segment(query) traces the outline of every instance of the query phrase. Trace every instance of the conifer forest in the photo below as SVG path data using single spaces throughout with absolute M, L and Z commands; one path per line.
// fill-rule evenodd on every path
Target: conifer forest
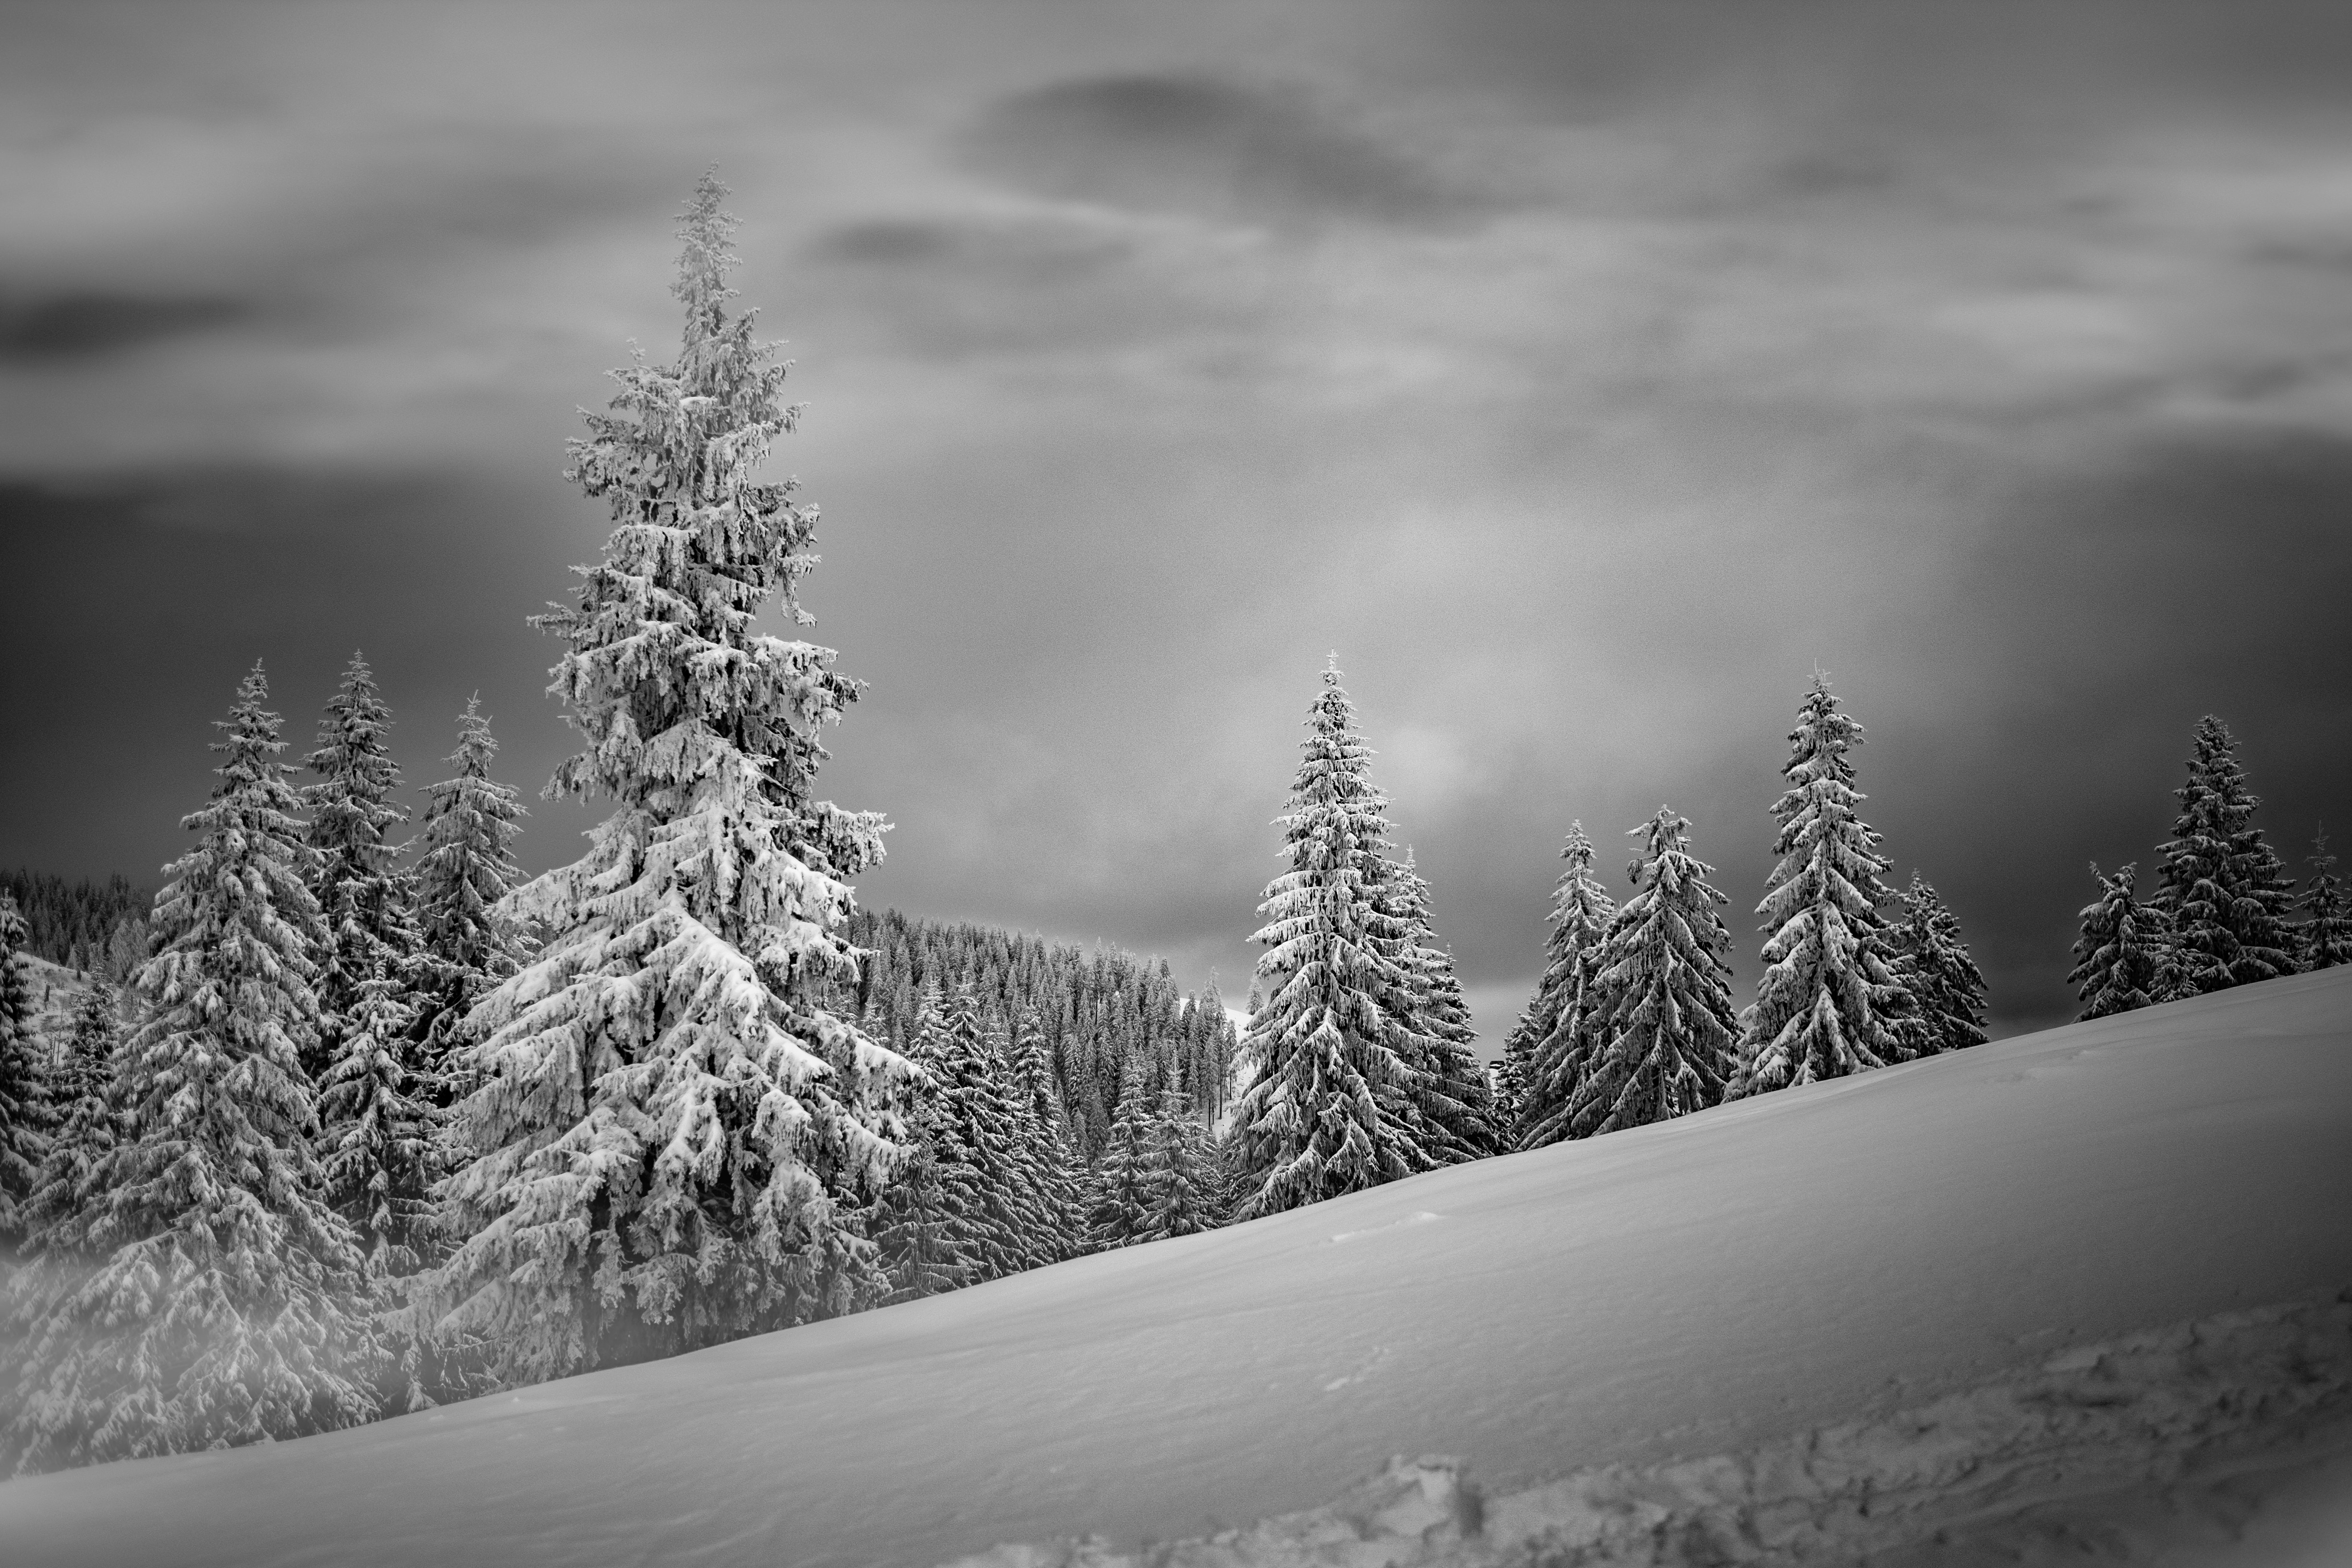
M 2100 1560 L 2152 1568 L 2317 1568 L 2352 1546 L 2352 9 L 2311 1 L 1310 0 L 1060 7 L 1024 1 L 25 1 L 0 37 L 0 1568 L 699 1563 L 826 1568 L 1921 1568 Z

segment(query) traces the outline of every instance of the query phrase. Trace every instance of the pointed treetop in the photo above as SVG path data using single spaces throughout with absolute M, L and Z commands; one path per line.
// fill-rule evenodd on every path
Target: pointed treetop
M 676 236 L 685 243 L 672 294 L 688 307 L 687 342 L 713 334 L 721 321 L 723 302 L 736 295 L 725 283 L 729 270 L 740 260 L 728 247 L 739 221 L 720 206 L 731 190 L 717 177 L 715 163 L 700 176 L 687 207 L 679 216 L 682 226 Z

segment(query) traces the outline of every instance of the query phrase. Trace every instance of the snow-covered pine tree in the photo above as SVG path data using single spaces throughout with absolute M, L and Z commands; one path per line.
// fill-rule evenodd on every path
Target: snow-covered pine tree
M 1251 939 L 1266 946 L 1255 975 L 1267 1000 L 1253 1013 L 1240 1052 L 1252 1080 L 1236 1100 L 1234 1122 L 1253 1185 L 1238 1210 L 1243 1219 L 1286 1210 L 1432 1168 L 1433 1162 L 1390 1106 L 1420 1091 L 1412 1060 L 1423 1047 L 1408 1032 L 1414 1013 L 1410 926 L 1381 907 L 1388 834 L 1384 799 L 1369 782 L 1369 757 L 1334 662 L 1307 719 L 1308 738 L 1281 825 L 1291 868 L 1270 883 L 1259 909 L 1266 922 Z
M 2251 819 L 2260 799 L 2250 792 L 2229 731 L 2219 718 L 2207 714 L 2198 722 L 2187 780 L 2175 793 L 2180 807 L 2170 840 L 2159 847 L 2161 880 L 2156 900 L 2171 925 L 2173 949 L 2183 973 L 2182 994 L 2196 994 L 2296 972 L 2293 936 L 2284 921 L 2294 883 Z
M 1152 1202 L 1151 1143 L 1153 1096 L 1147 1087 L 1147 1070 L 1140 1059 L 1130 1059 L 1105 1145 L 1088 1182 L 1087 1239 L 1092 1249 L 1111 1249 L 1147 1239 Z
M 2327 852 L 2325 832 L 2315 835 L 2312 855 L 2307 859 L 2314 871 L 2297 902 L 2304 918 L 2295 931 L 2300 965 L 2305 972 L 2352 963 L 2352 905 L 2348 905 L 2333 868 L 2337 858 Z
M 1187 1092 L 1172 1086 L 1163 1089 L 1147 1133 L 1143 1155 L 1145 1208 L 1132 1240 L 1151 1241 L 1216 1228 L 1223 1222 L 1216 1160 L 1207 1130 Z
M 968 1244 L 969 1173 L 960 1166 L 943 1167 L 939 1150 L 951 1133 L 951 1114 L 946 1101 L 942 1036 L 937 1025 L 939 996 L 927 987 L 915 1019 L 912 1056 L 927 1070 L 898 1081 L 895 1093 L 903 1109 L 906 1146 L 877 1203 L 873 1225 L 878 1258 L 889 1285 L 888 1301 L 896 1302 L 957 1289 L 980 1278 Z
M 50 1136 L 26 1215 L 26 1248 L 38 1251 L 47 1245 L 47 1238 L 100 1203 L 99 1176 L 117 1141 L 113 1090 L 121 1033 L 117 993 L 102 980 L 93 982 L 76 1008 L 71 1035 L 55 1061 L 49 1089 L 58 1123 Z
M 1015 1128 L 1014 1141 L 1023 1176 L 1032 1194 L 1043 1230 L 1031 1240 L 1029 1266 L 1043 1266 L 1073 1255 L 1084 1245 L 1085 1214 L 1070 1149 L 1065 1138 L 1058 1093 L 1055 1090 L 1052 1062 L 1037 1008 L 1024 1005 L 1016 1013 L 1009 1054 Z
M 421 1047 L 415 1065 L 443 1107 L 477 1086 L 456 1082 L 452 1069 L 465 1019 L 480 996 L 515 973 L 529 950 L 527 936 L 499 912 L 500 903 L 521 879 L 511 848 L 525 813 L 512 788 L 489 776 L 498 746 L 476 697 L 458 719 L 458 749 L 446 760 L 455 767 L 453 777 L 429 787 L 414 878 L 415 921 L 420 946 L 413 989 L 416 1016 L 413 1027 Z
M 354 1229 L 374 1279 L 411 1275 L 427 1259 L 436 1222 L 430 1190 L 441 1172 L 433 1082 L 418 1071 L 413 1015 L 395 977 L 380 973 L 362 984 L 344 1023 L 335 1058 L 320 1090 L 322 1159 L 329 1198 Z
M 1449 950 L 1440 945 L 1433 931 L 1429 884 L 1418 873 L 1410 846 L 1402 863 L 1390 862 L 1381 898 L 1384 909 L 1409 930 L 1405 963 L 1416 1005 L 1404 1037 L 1418 1047 L 1407 1059 L 1420 1086 L 1405 1095 L 1402 1117 L 1415 1129 L 1416 1142 L 1435 1166 L 1486 1158 L 1500 1151 L 1501 1138 L 1491 1088 L 1476 1049 L 1476 1037 Z
M 1912 1034 L 1906 1046 L 1912 1055 L 1931 1055 L 1986 1042 L 1986 983 L 1961 936 L 1958 918 L 1916 868 L 1902 899 L 1905 919 L 1895 931 L 1895 973 L 1914 1004 L 1905 1019 Z
M 385 974 L 402 974 L 417 949 L 405 878 L 397 868 L 399 849 L 388 835 L 408 816 L 392 798 L 402 780 L 386 745 L 392 719 L 363 657 L 356 651 L 320 722 L 309 765 L 320 780 L 300 791 L 310 816 L 305 837 L 312 852 L 310 884 L 329 931 L 317 986 L 321 1016 L 316 1048 L 305 1064 L 315 1080 L 323 1080 L 338 1058 L 350 1019 L 370 983 Z
M 585 748 L 560 766 L 550 790 L 615 801 L 584 858 L 517 889 L 505 910 L 543 934 L 536 960 L 476 1005 L 467 1064 L 479 1086 L 458 1108 L 454 1139 L 463 1163 L 444 1188 L 458 1246 L 422 1301 L 451 1328 L 484 1333 L 502 1381 L 535 1381 L 615 1360 L 666 1354 L 869 1305 L 888 1289 L 861 1221 L 898 1150 L 888 1087 L 916 1069 L 820 1004 L 828 984 L 855 982 L 850 877 L 880 859 L 884 820 L 814 797 L 822 730 L 856 694 L 828 649 L 759 633 L 756 618 L 775 601 L 803 625 L 794 584 L 814 563 L 815 510 L 793 503 L 794 482 L 757 479 L 773 441 L 797 422 L 782 399 L 786 366 L 752 337 L 753 313 L 728 315 L 726 187 L 705 174 L 685 215 L 677 294 L 687 317 L 678 361 L 622 368 L 611 415 L 589 415 L 590 437 L 572 443 L 572 479 L 614 519 L 604 560 L 582 570 L 577 604 L 536 619 L 572 645 L 553 673 Z
M 37 1184 L 53 1118 L 47 1070 L 47 1049 L 37 1029 L 37 1011 L 30 986 L 26 925 L 14 899 L 0 893 L 0 1267 L 4 1267 L 24 1239 L 27 1216 L 23 1211 Z
M 238 687 L 211 803 L 185 819 L 198 844 L 173 864 L 155 907 L 156 951 L 138 976 L 148 1014 L 123 1048 L 116 1094 L 123 1131 L 94 1182 L 104 1198 L 55 1231 L 13 1290 L 24 1354 L 8 1445 L 24 1470 L 288 1437 L 360 1423 L 376 1413 L 368 1380 L 375 1353 L 353 1236 L 320 1194 L 314 1092 L 299 1061 L 318 1016 L 312 952 L 324 931 L 301 873 L 305 857 L 275 713 L 258 665 Z
M 1728 969 L 1723 957 L 1731 939 L 1716 908 L 1729 900 L 1705 879 L 1713 868 L 1689 853 L 1689 820 L 1663 805 L 1654 817 L 1630 833 L 1642 842 L 1628 872 L 1635 889 L 1613 914 L 1601 940 L 1584 1003 L 1596 1043 L 1569 1107 L 1568 1137 L 1582 1138 L 1684 1115 L 1718 1103 L 1734 1068 L 1738 1027 L 1730 998 Z
M 1891 968 L 1889 939 L 1879 909 L 1895 897 L 1881 879 L 1889 864 L 1879 851 L 1879 836 L 1859 818 L 1851 750 L 1861 743 L 1864 727 L 1839 708 L 1824 676 L 1816 672 L 1790 737 L 1790 755 L 1781 771 L 1790 785 L 1770 807 L 1780 826 L 1772 850 L 1779 858 L 1759 908 L 1767 934 L 1758 998 L 1741 1016 L 1736 1094 L 1752 1094 L 1877 1068 L 1904 1058 L 1895 1023 L 1910 1001 Z
M 960 984 L 942 1004 L 924 1064 L 940 1081 L 940 1114 L 931 1146 L 962 1226 L 958 1240 L 979 1281 L 1017 1272 L 1031 1266 L 1050 1228 L 1039 1191 L 1031 1180 L 1018 1139 L 1018 1117 L 1006 1084 L 1011 1073 L 996 1039 L 982 1019 L 972 987 Z
M 2066 978 L 2084 1005 L 2077 1021 L 2099 1017 L 2172 999 L 2168 978 L 2168 924 L 2160 907 L 2138 901 L 2136 892 L 2137 864 L 2126 864 L 2110 878 L 2093 862 L 2090 868 L 2099 886 L 2099 898 L 2080 911 L 2081 933 L 2073 950 L 2076 963 Z
M 1617 907 L 1591 870 L 1596 849 L 1578 821 L 1573 821 L 1560 855 L 1568 863 L 1556 886 L 1544 973 L 1524 1016 L 1525 1061 L 1517 1116 L 1513 1130 L 1513 1146 L 1523 1151 L 1543 1147 L 1570 1136 L 1570 1111 L 1589 1064 L 1596 1036 L 1588 1025 L 1587 1000 L 1603 938 Z

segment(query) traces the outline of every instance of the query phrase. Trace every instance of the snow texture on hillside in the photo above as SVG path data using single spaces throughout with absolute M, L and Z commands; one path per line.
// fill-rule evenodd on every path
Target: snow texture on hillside
M 2255 1401 L 2248 1424 L 2184 1439 L 2181 1476 L 2209 1458 L 2284 1477 L 2265 1496 L 2326 1492 L 2336 1399 L 2275 1368 L 2325 1364 L 2352 1254 L 2352 970 L 2235 990 L 1731 1105 L 1675 1121 L 1452 1169 L 1231 1229 L 1082 1259 L 946 1296 L 280 1446 L 104 1466 L 0 1485 L 0 1539 L 10 1564 L 111 1563 L 942 1563 L 1009 1543 L 1099 1534 L 1112 1552 L 1190 1540 L 1324 1504 L 1400 1453 L 1460 1455 L 1496 1516 L 1558 1525 L 1616 1495 L 1693 1509 L 1846 1506 L 1833 1470 L 1788 1462 L 1830 1449 L 1860 1473 L 1915 1476 L 1918 1508 L 1986 1479 L 1990 1510 L 2062 1531 L 2071 1493 L 1994 1478 L 1999 1444 L 2034 1430 L 2101 1452 L 2097 1423 L 2145 1408 L 2167 1433 Z M 2094 1387 L 2105 1364 L 2146 1392 L 2086 1426 L 2032 1427 L 2035 1378 Z M 2140 1331 L 2196 1321 L 2238 1348 L 2206 1363 L 2188 1341 Z M 1977 1562 L 1963 1518 L 1918 1563 Z M 2157 1512 L 2229 1494 L 2226 1478 L 2142 1501 Z M 2130 1473 L 2156 1450 L 2111 1447 Z M 1928 1410 L 1946 1436 L 1906 1435 Z

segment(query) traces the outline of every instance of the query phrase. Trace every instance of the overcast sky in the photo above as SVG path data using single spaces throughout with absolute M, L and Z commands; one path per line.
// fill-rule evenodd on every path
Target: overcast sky
M 1 864 L 153 880 L 210 785 L 210 727 L 257 657 L 301 748 L 354 646 L 376 666 L 411 784 L 439 778 L 465 698 L 478 689 L 534 814 L 521 853 L 533 869 L 575 858 L 590 811 L 535 798 L 567 741 L 544 674 L 559 649 L 522 624 L 601 546 L 605 517 L 562 480 L 562 444 L 632 341 L 670 353 L 675 215 L 707 164 L 734 186 L 743 300 L 788 349 L 805 419 L 775 459 L 824 510 L 814 632 L 869 689 L 835 735 L 825 792 L 898 825 L 862 900 L 1153 952 L 1239 1002 L 1305 713 L 1334 649 L 1491 1046 L 1533 983 L 1561 835 L 1580 817 L 1621 889 L 1625 828 L 1671 801 L 1727 892 L 1744 1005 L 1786 731 L 1817 664 L 1869 731 L 1860 779 L 1901 879 L 1917 867 L 1948 895 L 1989 974 L 2000 1032 L 2071 1015 L 2063 977 L 2091 859 L 2151 863 L 2198 715 L 2224 716 L 2296 871 L 2319 819 L 2352 820 L 2352 14 L 2338 4 L 1345 4 L 140 5 L 12 5 L 0 68 Z

